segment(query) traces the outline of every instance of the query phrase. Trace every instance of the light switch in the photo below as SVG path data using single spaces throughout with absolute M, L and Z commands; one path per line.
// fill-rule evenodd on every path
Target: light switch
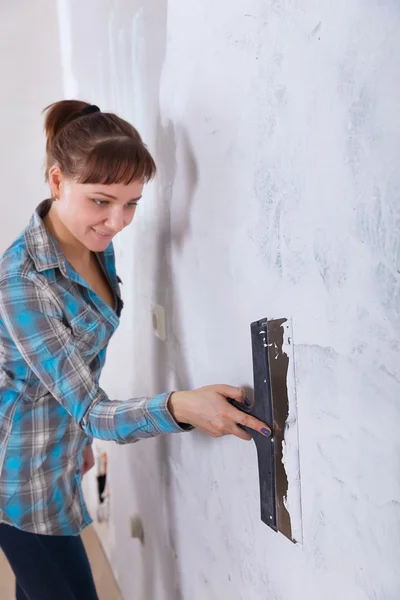
M 153 332 L 160 340 L 165 341 L 166 339 L 165 311 L 163 307 L 159 305 L 155 304 L 152 308 L 152 318 Z
M 139 515 L 137 514 L 136 514 L 130 518 L 130 537 L 133 539 L 139 539 L 142 544 L 144 544 L 144 530 L 142 521 Z

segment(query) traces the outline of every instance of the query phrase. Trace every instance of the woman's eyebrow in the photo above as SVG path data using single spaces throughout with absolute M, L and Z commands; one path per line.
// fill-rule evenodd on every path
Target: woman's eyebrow
M 100 195 L 102 195 L 108 198 L 116 200 L 117 198 L 114 196 L 110 194 L 105 193 L 100 191 L 96 191 L 93 193 Z M 140 196 L 136 198 L 133 198 L 127 202 L 137 201 L 141 199 L 143 197 L 141 196 Z

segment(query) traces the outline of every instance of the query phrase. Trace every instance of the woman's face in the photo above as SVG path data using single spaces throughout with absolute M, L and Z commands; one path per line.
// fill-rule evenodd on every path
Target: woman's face
M 74 238 L 92 252 L 102 252 L 107 248 L 114 236 L 131 223 L 135 213 L 138 202 L 143 194 L 144 181 L 135 181 L 127 185 L 122 183 L 108 185 L 98 184 L 82 184 L 67 178 L 58 173 L 59 181 L 53 184 L 58 175 L 50 170 L 49 177 L 53 195 L 56 199 L 54 206 L 60 220 Z

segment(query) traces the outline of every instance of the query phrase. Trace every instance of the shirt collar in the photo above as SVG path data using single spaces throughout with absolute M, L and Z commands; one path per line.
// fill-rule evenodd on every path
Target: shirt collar
M 63 275 L 68 279 L 68 275 L 65 256 L 54 237 L 46 230 L 43 219 L 51 208 L 52 200 L 48 199 L 40 203 L 33 214 L 24 234 L 26 246 L 28 252 L 34 262 L 36 269 L 40 272 L 50 269 L 59 268 Z

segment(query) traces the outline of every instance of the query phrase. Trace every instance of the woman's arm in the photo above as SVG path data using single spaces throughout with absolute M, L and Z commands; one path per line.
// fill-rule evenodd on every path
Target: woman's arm
M 4 278 L 0 283 L 0 318 L 9 335 L 26 363 L 53 397 L 63 406 L 89 437 L 126 443 L 164 433 L 183 432 L 168 410 L 169 393 L 164 393 L 152 398 L 143 397 L 122 402 L 110 400 L 95 380 L 89 367 L 77 348 L 71 330 L 63 321 L 62 310 L 49 287 L 19 275 Z
M 244 401 L 244 391 L 240 388 L 218 385 L 187 392 L 164 393 L 154 397 L 134 398 L 123 402 L 110 400 L 95 380 L 88 365 L 78 350 L 70 329 L 63 321 L 62 309 L 50 288 L 43 281 L 37 282 L 18 274 L 3 279 L 0 283 L 0 317 L 9 335 L 25 361 L 48 391 L 68 412 L 88 436 L 125 443 L 162 434 L 185 431 L 178 423 L 187 424 L 216 437 L 230 433 L 247 440 L 251 437 L 238 424 L 257 430 L 265 435 L 269 435 L 270 431 L 266 425 L 257 419 L 240 411 L 227 402 L 226 398 L 230 397 L 238 401 Z

